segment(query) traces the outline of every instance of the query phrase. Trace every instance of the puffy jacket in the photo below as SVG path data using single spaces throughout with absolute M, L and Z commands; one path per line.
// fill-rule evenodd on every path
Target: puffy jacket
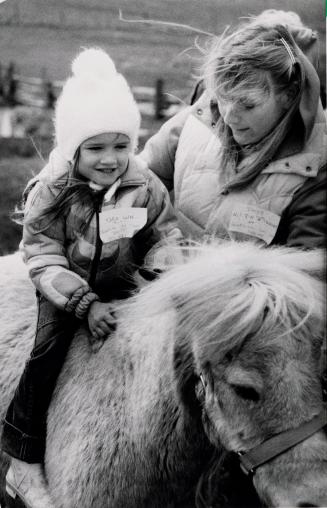
M 319 98 L 319 79 L 313 66 L 303 53 L 300 62 L 306 75 L 305 86 L 302 94 L 298 117 L 291 131 L 271 162 L 252 183 L 238 190 L 225 191 L 227 176 L 220 159 L 221 147 L 215 128 L 219 115 L 218 106 L 206 92 L 192 105 L 186 108 L 164 124 L 157 134 L 148 141 L 140 155 L 174 195 L 174 205 L 180 227 L 184 236 L 199 239 L 211 237 L 240 240 L 251 240 L 268 245 L 275 243 L 308 248 L 325 246 L 326 195 L 326 121 Z M 247 157 L 240 163 L 246 165 Z
M 181 237 L 167 191 L 158 178 L 143 165 L 131 157 L 126 173 L 121 177 L 121 182 L 110 202 L 103 202 L 103 194 L 96 194 L 94 199 L 84 203 L 76 203 L 64 214 L 51 223 L 45 219 L 40 223 L 24 224 L 22 247 L 32 282 L 43 295 L 56 306 L 69 312 L 75 312 L 76 316 L 82 318 L 86 313 L 91 302 L 100 297 L 107 300 L 120 295 L 120 289 L 127 286 L 136 267 L 140 265 L 147 254 L 149 261 L 168 244 L 178 241 Z M 47 166 L 38 176 L 29 183 L 25 212 L 26 219 L 36 216 L 41 209 L 51 203 L 59 191 L 60 186 L 59 179 L 66 175 L 68 166 L 61 161 L 57 154 L 53 153 Z M 110 228 L 103 242 L 100 237 L 101 213 L 109 211 L 111 221 L 117 222 Z M 131 217 L 140 209 L 142 215 L 132 227 L 132 232 L 124 228 Z M 87 222 L 89 212 L 93 213 L 91 221 Z M 132 212 L 126 216 L 125 211 Z

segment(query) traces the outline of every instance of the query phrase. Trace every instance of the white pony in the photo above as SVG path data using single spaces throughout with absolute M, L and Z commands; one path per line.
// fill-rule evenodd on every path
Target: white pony
M 324 327 L 324 288 L 317 276 L 324 263 L 320 252 L 297 252 L 284 248 L 261 249 L 254 245 L 233 243 L 225 246 L 206 246 L 188 252 L 188 261 L 172 269 L 128 301 L 117 304 L 118 326 L 96 355 L 90 349 L 87 329 L 83 324 L 74 339 L 58 382 L 49 411 L 45 469 L 51 495 L 57 508 L 155 508 L 205 506 L 249 506 L 249 494 L 240 493 L 237 483 L 225 495 L 217 473 L 211 468 L 224 452 L 247 452 L 276 434 L 296 428 L 322 414 L 323 407 L 319 368 L 319 357 Z M 323 430 L 316 428 L 314 433 L 278 456 L 267 460 L 254 471 L 253 483 L 261 501 L 270 506 L 327 506 L 327 439 Z M 3 416 L 32 345 L 36 317 L 33 290 L 18 254 L 0 258 L 0 409 Z

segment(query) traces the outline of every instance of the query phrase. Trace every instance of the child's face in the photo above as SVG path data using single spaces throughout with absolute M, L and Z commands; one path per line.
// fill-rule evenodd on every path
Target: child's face
M 129 158 L 129 154 L 131 150 L 131 143 L 129 137 L 123 134 L 117 133 L 104 133 L 92 137 L 84 141 L 80 146 L 80 155 L 78 169 L 80 175 L 93 182 L 104 187 L 109 187 L 126 171 Z

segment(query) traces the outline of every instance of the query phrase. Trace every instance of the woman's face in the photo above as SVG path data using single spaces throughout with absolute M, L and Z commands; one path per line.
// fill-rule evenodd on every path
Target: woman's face
M 103 187 L 110 187 L 126 170 L 128 165 L 129 155 L 131 151 L 131 143 L 129 137 L 123 134 L 117 133 L 104 133 L 92 137 L 84 141 L 80 146 L 80 154 L 78 168 L 79 174 L 91 181 Z
M 236 142 L 241 146 L 256 143 L 266 136 L 279 122 L 286 111 L 287 107 L 287 101 L 285 93 L 276 94 L 271 86 L 269 92 L 259 88 L 250 90 L 241 97 L 228 99 L 227 97 L 221 98 L 217 97 L 219 110 L 225 122 L 230 128 Z

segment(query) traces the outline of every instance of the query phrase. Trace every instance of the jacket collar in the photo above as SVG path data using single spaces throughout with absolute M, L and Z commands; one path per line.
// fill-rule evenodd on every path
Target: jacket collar
M 275 159 L 261 172 L 266 174 L 273 173 L 283 173 L 287 174 L 292 173 L 307 177 L 316 177 L 320 167 L 322 166 L 327 157 L 327 144 L 326 123 L 318 121 L 316 122 L 313 127 L 309 138 L 302 149 L 302 150 L 297 149 L 298 145 L 298 141 L 294 138 L 294 144 L 290 138 L 289 146 L 285 145 L 285 150 L 280 150 Z
M 147 181 L 145 174 L 146 165 L 142 166 L 143 162 L 136 159 L 134 155 L 130 155 L 129 161 L 127 169 L 121 177 L 121 182 L 120 187 L 144 185 Z

